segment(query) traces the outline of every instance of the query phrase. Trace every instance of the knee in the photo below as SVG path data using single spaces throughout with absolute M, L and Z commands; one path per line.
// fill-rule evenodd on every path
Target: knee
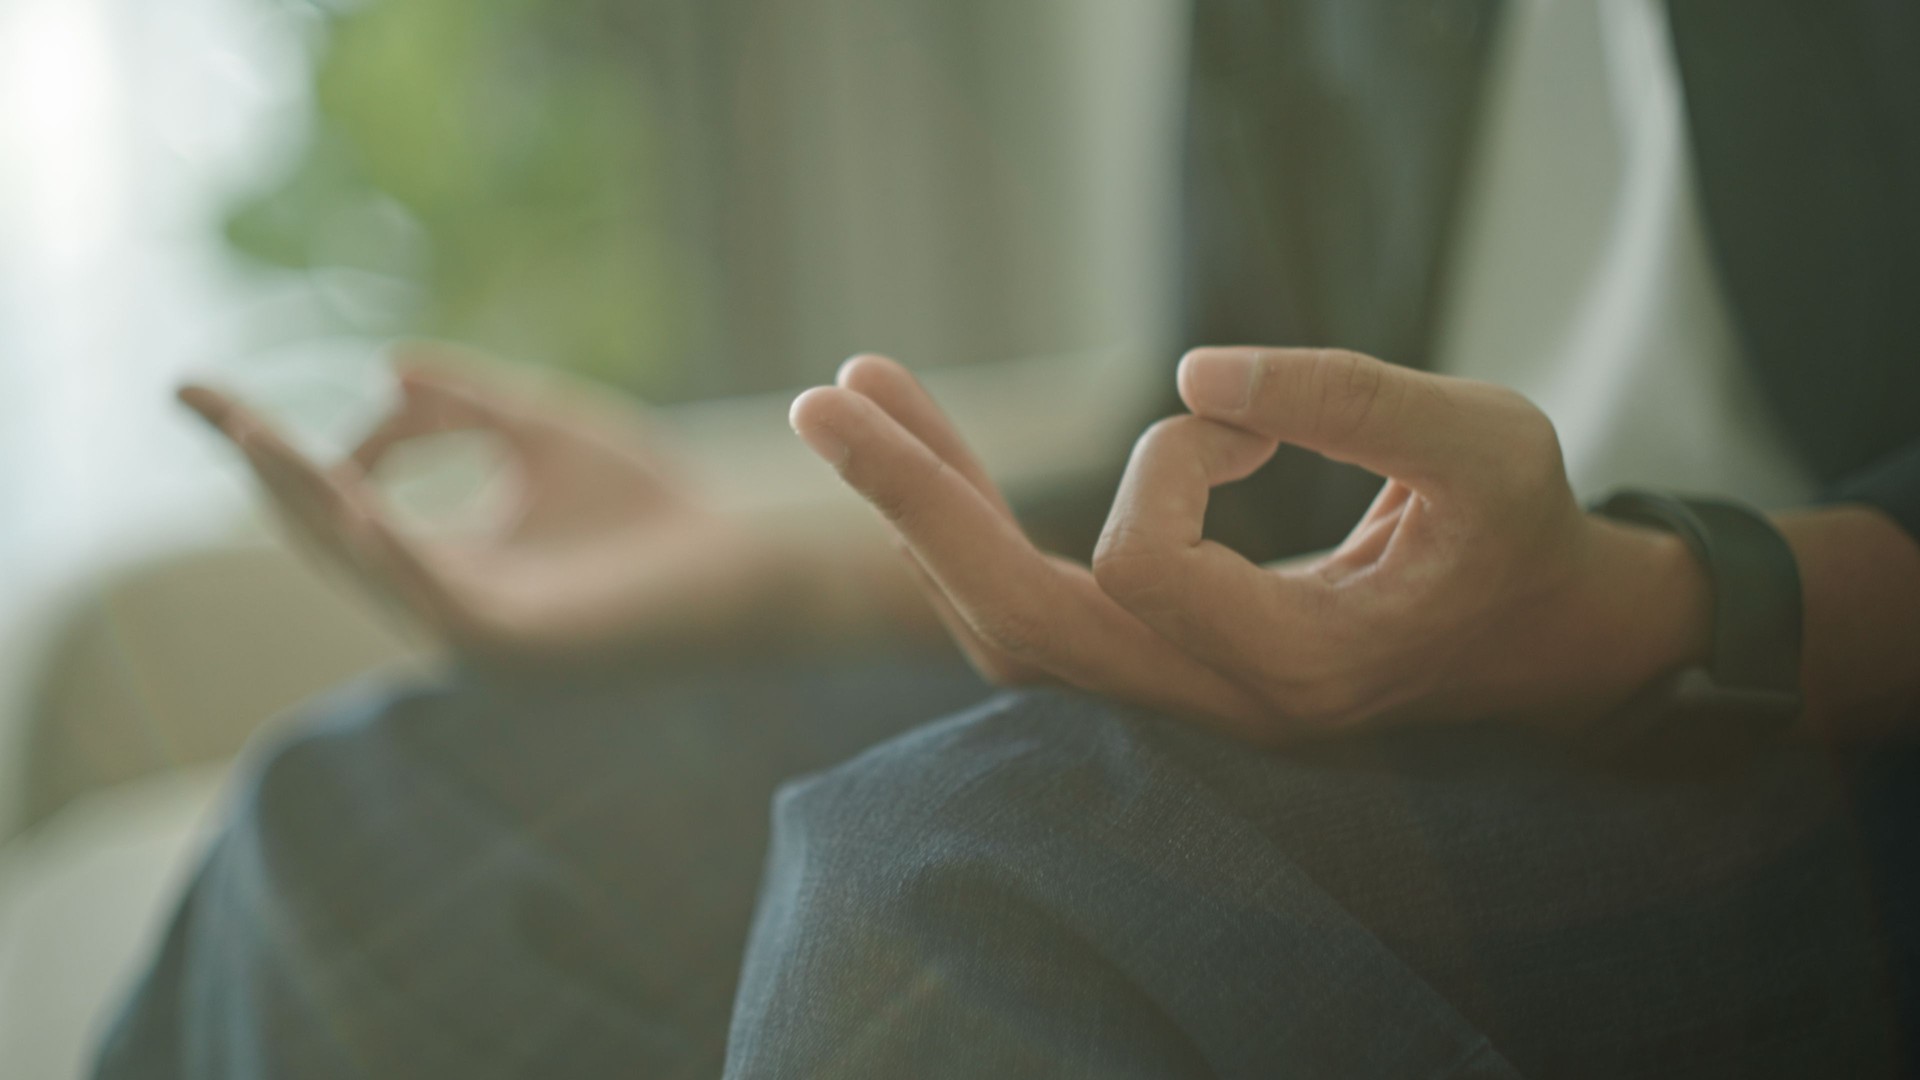
M 241 762 L 233 800 L 229 808 L 229 831 L 246 835 L 252 843 L 282 853 L 306 849 L 343 834 L 372 803 L 365 788 L 380 781 L 395 750 L 395 727 L 467 691 L 455 685 L 401 687 L 375 680 L 346 686 L 308 704 L 247 750 Z
M 997 1020 L 993 1002 L 1013 993 L 1022 1000 L 1070 1000 L 1104 977 L 1076 934 L 1060 934 L 1060 922 L 1095 893 L 1136 877 L 1136 855 L 1118 842 L 1134 834 L 1162 788 L 1139 771 L 1156 743 L 1155 722 L 1099 701 L 1062 691 L 1004 693 L 972 711 L 911 732 L 827 772 L 790 784 L 776 798 L 773 839 L 736 1012 L 736 1030 L 827 1030 L 849 1018 L 886 1013 L 895 1031 Z M 1010 972 L 1036 976 L 1015 989 L 1004 984 Z
M 881 875 L 896 885 L 1013 856 L 1013 850 L 1064 830 L 1079 832 L 1115 820 L 1139 780 L 1142 759 L 1151 755 L 1155 721 L 1099 700 L 1064 691 L 1042 690 L 1001 694 L 973 710 L 905 734 L 831 770 L 787 784 L 776 798 L 774 812 L 775 859 L 803 858 L 811 864 L 808 877 L 823 874 L 854 883 Z

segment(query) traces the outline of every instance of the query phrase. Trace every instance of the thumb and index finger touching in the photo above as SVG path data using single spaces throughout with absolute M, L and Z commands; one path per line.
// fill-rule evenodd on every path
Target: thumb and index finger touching
M 348 459 L 363 472 L 371 473 L 395 446 L 419 437 L 457 431 L 488 431 L 522 448 L 533 423 L 533 415 L 510 395 L 469 370 L 471 365 L 456 362 L 451 352 L 434 346 L 409 346 L 396 355 L 394 363 L 402 400 L 351 452 Z
M 463 392 L 462 375 L 402 358 L 403 405 L 381 422 L 339 466 L 329 469 L 318 464 L 292 444 L 263 417 L 234 396 L 202 384 L 189 383 L 176 392 L 179 400 L 238 448 L 284 520 L 322 555 L 402 596 L 409 607 L 432 619 L 447 605 L 446 590 L 426 552 L 389 520 L 363 478 L 391 446 L 422 434 L 482 425 L 480 417 L 449 423 L 414 403 L 447 400 Z
M 1094 560 L 1096 576 L 1107 591 L 1146 622 L 1197 654 L 1241 666 L 1259 654 L 1314 640 L 1329 598 L 1304 594 L 1325 588 L 1312 576 L 1275 573 L 1202 536 L 1210 488 L 1248 476 L 1284 441 L 1419 487 L 1444 484 L 1473 438 L 1474 410 L 1461 398 L 1459 382 L 1401 368 L 1353 352 L 1314 349 L 1208 348 L 1191 351 L 1182 361 L 1176 382 L 1191 414 L 1161 421 L 1137 442 Z
M 1196 349 L 1181 359 L 1177 380 L 1182 400 L 1196 416 L 1248 430 L 1418 487 L 1445 482 L 1458 468 L 1485 425 L 1471 398 L 1475 384 L 1406 368 L 1346 350 L 1225 347 Z
M 400 388 L 401 399 L 358 443 L 343 462 L 362 473 L 371 473 L 394 446 L 425 435 L 464 430 L 489 430 L 511 440 L 521 437 L 530 419 L 508 394 L 502 393 L 449 358 L 447 351 L 429 346 L 408 346 L 395 355 L 394 366 Z M 178 400 L 244 451 L 249 442 L 270 445 L 282 458 L 291 451 L 270 424 L 253 409 L 229 393 L 203 383 L 189 382 L 176 391 Z

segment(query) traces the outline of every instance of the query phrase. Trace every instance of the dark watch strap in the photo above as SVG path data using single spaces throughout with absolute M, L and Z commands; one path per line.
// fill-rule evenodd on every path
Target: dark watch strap
M 1781 533 L 1758 511 L 1730 502 L 1629 490 L 1612 494 L 1595 509 L 1604 516 L 1663 528 L 1676 533 L 1706 567 L 1713 591 L 1712 646 L 1707 668 L 1680 673 L 1671 685 L 1688 699 L 1779 718 L 1783 722 L 1799 712 L 1802 638 L 1802 591 L 1796 558 Z

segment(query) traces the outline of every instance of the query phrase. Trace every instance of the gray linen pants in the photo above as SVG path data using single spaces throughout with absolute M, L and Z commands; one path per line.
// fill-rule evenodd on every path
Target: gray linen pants
M 223 828 L 154 961 L 104 1043 L 100 1077 L 729 1077 L 1826 1076 L 1891 1074 L 1897 1052 L 1888 948 L 1845 791 L 1825 754 L 1787 745 L 1689 780 L 1594 766 L 1553 743 L 1489 725 L 1391 734 L 1272 756 L 1094 699 L 1053 691 L 990 694 L 948 658 L 897 656 L 834 665 L 765 665 L 626 680 L 510 684 L 466 677 L 416 688 L 357 687 L 321 703 L 253 756 Z

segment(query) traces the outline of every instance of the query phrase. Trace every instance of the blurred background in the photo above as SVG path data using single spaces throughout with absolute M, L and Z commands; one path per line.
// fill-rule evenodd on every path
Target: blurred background
M 784 427 L 786 400 L 857 350 L 885 351 L 923 369 L 1012 486 L 1043 485 L 1115 456 L 1153 390 L 1168 317 L 1184 5 L 1163 0 L 281 0 L 0 0 L 0 1077 L 72 1077 L 192 862 L 229 761 L 256 730 L 315 692 L 359 673 L 418 661 L 414 642 L 290 557 L 261 522 L 241 466 L 170 399 L 183 376 L 208 379 L 254 399 L 316 453 L 339 452 L 390 400 L 384 351 L 402 335 L 448 337 L 519 362 L 562 367 L 653 403 L 727 499 L 798 498 L 824 481 Z

